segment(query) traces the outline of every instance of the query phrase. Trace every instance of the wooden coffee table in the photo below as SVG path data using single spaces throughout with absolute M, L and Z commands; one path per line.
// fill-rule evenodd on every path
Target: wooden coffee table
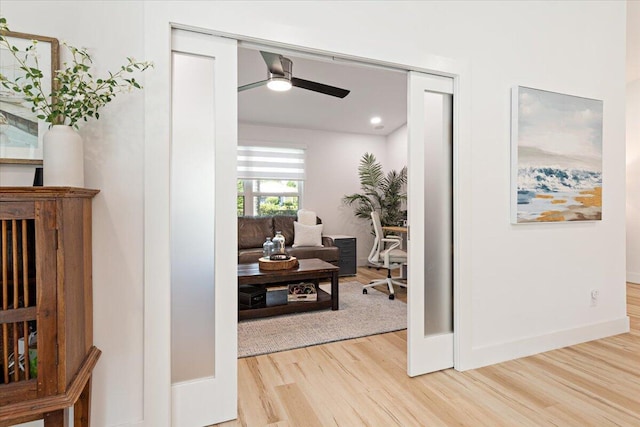
M 238 264 L 238 285 L 262 285 L 282 283 L 293 283 L 306 280 L 313 281 L 317 284 L 320 279 L 331 279 L 331 295 L 317 287 L 317 301 L 291 302 L 287 304 L 269 307 L 239 310 L 238 319 L 240 320 L 292 313 L 310 311 L 329 308 L 339 310 L 339 302 L 338 279 L 339 267 L 319 259 L 300 259 L 298 268 L 270 271 L 260 271 L 258 263 Z

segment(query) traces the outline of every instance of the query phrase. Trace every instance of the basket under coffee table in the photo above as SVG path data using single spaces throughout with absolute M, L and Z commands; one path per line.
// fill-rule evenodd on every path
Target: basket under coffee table
M 259 285 L 293 283 L 307 280 L 317 282 L 321 279 L 331 279 L 331 295 L 317 287 L 317 301 L 296 302 L 270 307 L 238 310 L 238 320 L 264 317 L 299 312 L 311 311 L 329 308 L 339 310 L 339 302 L 338 279 L 339 267 L 319 259 L 313 258 L 311 259 L 300 259 L 298 267 L 285 270 L 260 270 L 258 263 L 238 264 L 238 285 Z

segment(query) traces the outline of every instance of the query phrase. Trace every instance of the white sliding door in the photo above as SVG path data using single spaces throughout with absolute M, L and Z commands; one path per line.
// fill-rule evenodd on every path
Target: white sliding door
M 453 367 L 454 363 L 453 296 L 453 226 L 452 222 L 453 202 L 452 160 L 453 146 L 452 129 L 453 79 L 410 72 L 408 88 L 408 126 L 409 144 L 408 181 L 408 218 L 410 229 L 408 244 L 408 375 L 413 376 Z
M 237 418 L 237 332 L 236 253 L 227 249 L 237 247 L 235 223 L 236 215 L 235 187 L 237 134 L 237 41 L 176 29 L 172 30 L 172 102 L 170 219 L 171 229 L 171 366 L 172 390 L 172 427 L 199 427 Z

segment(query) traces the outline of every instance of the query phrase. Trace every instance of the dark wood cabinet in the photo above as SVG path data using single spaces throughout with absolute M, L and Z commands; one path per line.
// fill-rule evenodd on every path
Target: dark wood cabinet
M 64 409 L 74 405 L 74 426 L 89 426 L 91 373 L 101 353 L 93 344 L 92 298 L 91 211 L 92 199 L 99 191 L 77 188 L 55 187 L 0 187 L 0 427 L 43 418 L 46 427 L 67 425 Z
M 356 242 L 356 238 L 352 236 L 340 235 L 328 235 L 327 237 L 331 238 L 335 246 L 336 246 L 340 249 L 339 264 L 340 269 L 339 276 L 349 276 L 356 275 L 357 271 Z

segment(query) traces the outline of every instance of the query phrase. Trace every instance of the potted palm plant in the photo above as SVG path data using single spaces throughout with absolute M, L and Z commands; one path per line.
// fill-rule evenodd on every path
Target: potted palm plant
M 406 218 L 406 210 L 402 210 L 403 204 L 407 198 L 405 187 L 407 180 L 407 170 L 406 166 L 399 171 L 391 170 L 385 175 L 382 166 L 372 153 L 365 153 L 361 158 L 358 170 L 361 188 L 362 192 L 343 196 L 343 203 L 355 207 L 354 213 L 356 217 L 371 220 L 371 211 L 376 210 L 380 213 L 382 226 L 401 225 Z
M 132 75 L 136 72 L 141 72 L 153 66 L 148 62 L 141 62 L 131 58 L 115 72 L 110 72 L 102 78 L 95 77 L 91 72 L 92 58 L 86 49 L 63 44 L 70 53 L 71 61 L 63 63 L 61 69 L 53 70 L 53 81 L 50 93 L 46 93 L 44 82 L 45 76 L 38 63 L 37 40 L 32 40 L 26 48 L 21 49 L 11 44 L 7 37 L 11 35 L 6 19 L 0 16 L 0 49 L 9 50 L 22 74 L 12 80 L 0 73 L 0 84 L 16 96 L 22 97 L 39 120 L 49 123 L 49 129 L 43 136 L 44 185 L 71 186 L 80 187 L 84 186 L 83 147 L 82 139 L 76 131 L 81 123 L 91 118 L 99 119 L 100 115 L 99 110 L 114 99 L 117 94 L 143 88 Z

